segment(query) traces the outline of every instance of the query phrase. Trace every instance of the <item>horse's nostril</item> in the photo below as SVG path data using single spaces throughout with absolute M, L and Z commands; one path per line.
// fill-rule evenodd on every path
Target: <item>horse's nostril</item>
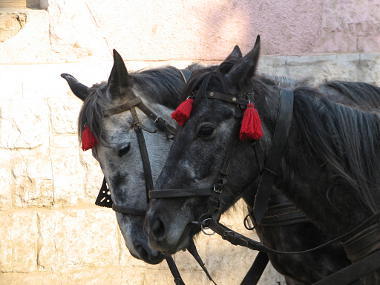
M 136 245 L 135 248 L 136 251 L 138 252 L 141 259 L 146 260 L 148 259 L 149 255 L 148 253 L 142 245 Z
M 154 221 L 152 225 L 152 233 L 157 240 L 162 240 L 164 238 L 165 234 L 165 228 L 164 224 L 158 216 Z

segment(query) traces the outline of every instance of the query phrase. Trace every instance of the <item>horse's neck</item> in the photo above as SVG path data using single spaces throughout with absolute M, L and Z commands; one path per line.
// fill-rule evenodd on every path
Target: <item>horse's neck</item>
M 318 153 L 312 153 L 306 142 L 302 141 L 300 133 L 304 131 L 298 128 L 296 123 L 293 120 L 288 140 L 288 148 L 283 158 L 284 162 L 281 178 L 277 181 L 279 186 L 284 192 L 295 204 L 299 208 L 304 211 L 306 215 L 322 229 L 331 234 L 337 234 L 355 226 L 372 214 L 368 206 L 364 205 L 358 198 L 357 193 L 351 188 L 337 178 L 335 172 L 326 163 L 322 163 L 323 160 L 317 160 Z

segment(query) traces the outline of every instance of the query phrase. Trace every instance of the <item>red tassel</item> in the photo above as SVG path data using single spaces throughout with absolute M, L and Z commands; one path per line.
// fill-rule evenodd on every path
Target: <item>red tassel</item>
M 97 143 L 97 141 L 94 135 L 88 126 L 85 126 L 82 132 L 82 150 L 85 151 L 94 147 Z
M 250 103 L 248 103 L 245 111 L 243 117 L 239 136 L 241 141 L 242 140 L 251 139 L 256 140 L 260 139 L 263 135 L 263 133 L 261 121 L 258 112 L 255 108 L 254 104 Z
M 188 98 L 183 102 L 181 103 L 171 115 L 172 118 L 181 126 L 183 126 L 190 117 L 192 109 L 192 105 L 194 100 L 192 98 Z

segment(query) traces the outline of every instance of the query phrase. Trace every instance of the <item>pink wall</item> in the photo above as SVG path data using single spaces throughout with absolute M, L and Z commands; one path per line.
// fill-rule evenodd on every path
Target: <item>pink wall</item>
M 16 36 L 0 45 L 0 63 L 50 62 L 75 61 L 85 57 L 106 58 L 111 61 L 112 48 L 116 48 L 126 60 L 142 62 L 162 60 L 181 60 L 190 61 L 221 60 L 228 54 L 234 45 L 239 44 L 245 52 L 252 46 L 257 34 L 262 36 L 262 53 L 269 55 L 291 55 L 333 53 L 364 53 L 380 52 L 380 0 L 165 0 L 44 0 L 48 5 L 48 11 L 38 10 L 29 10 L 27 24 Z
M 115 1 L 93 0 L 90 8 L 110 45 L 121 50 L 127 59 L 201 59 L 205 60 L 220 59 L 237 43 L 245 50 L 252 46 L 255 36 L 259 33 L 262 37 L 264 54 L 289 55 L 319 53 L 380 52 L 380 0 L 224 0 L 204 0 L 160 1 L 149 0 L 141 1 L 113 0 Z

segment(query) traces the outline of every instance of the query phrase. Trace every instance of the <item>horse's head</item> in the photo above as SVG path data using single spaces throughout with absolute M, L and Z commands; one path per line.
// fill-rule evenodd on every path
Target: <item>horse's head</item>
M 179 101 L 179 96 L 185 84 L 181 75 L 177 69 L 170 67 L 155 69 L 129 74 L 120 55 L 114 51 L 114 63 L 111 73 L 107 82 L 89 88 L 80 83 L 72 76 L 68 74 L 61 75 L 66 79 L 75 95 L 84 101 L 78 120 L 78 131 L 80 136 L 87 128 L 95 138 L 97 143 L 92 147 L 92 154 L 99 163 L 109 187 L 118 222 L 127 246 L 132 255 L 154 265 L 164 259 L 161 253 L 149 247 L 147 236 L 143 230 L 144 216 L 147 206 L 146 183 L 141 153 L 135 129 L 139 127 L 144 136 L 150 161 L 153 179 L 156 179 L 164 163 L 170 145 L 166 131 L 158 129 L 154 121 L 140 110 L 139 106 L 135 105 L 137 98 L 167 122 L 171 123 L 170 114 Z M 135 108 L 129 108 L 132 104 Z
M 192 221 L 201 221 L 210 214 L 210 205 L 217 203 L 213 194 L 209 198 L 192 195 L 190 197 L 168 198 L 170 189 L 209 189 L 218 188 L 220 183 L 224 184 L 221 196 L 222 204 L 217 206 L 217 210 L 221 212 L 229 208 L 243 194 L 243 190 L 254 181 L 259 174 L 264 158 L 265 151 L 270 143 L 270 138 L 266 135 L 273 126 L 267 124 L 275 114 L 266 107 L 277 99 L 258 96 L 268 92 L 267 88 L 273 88 L 254 78 L 259 56 L 260 42 L 259 37 L 254 47 L 246 56 L 238 60 L 228 72 L 223 72 L 224 62 L 215 70 L 194 76 L 188 85 L 187 96 L 192 96 L 194 100 L 190 118 L 178 132 L 169 154 L 167 161 L 157 181 L 157 194 L 166 188 L 168 195 L 163 199 L 156 199 L 152 200 L 147 216 L 147 228 L 152 246 L 160 250 L 172 253 L 186 247 L 195 232 L 199 231 L 199 226 Z M 248 100 L 254 102 L 263 122 L 264 137 L 253 142 L 239 140 L 239 131 L 242 119 L 242 114 Z

